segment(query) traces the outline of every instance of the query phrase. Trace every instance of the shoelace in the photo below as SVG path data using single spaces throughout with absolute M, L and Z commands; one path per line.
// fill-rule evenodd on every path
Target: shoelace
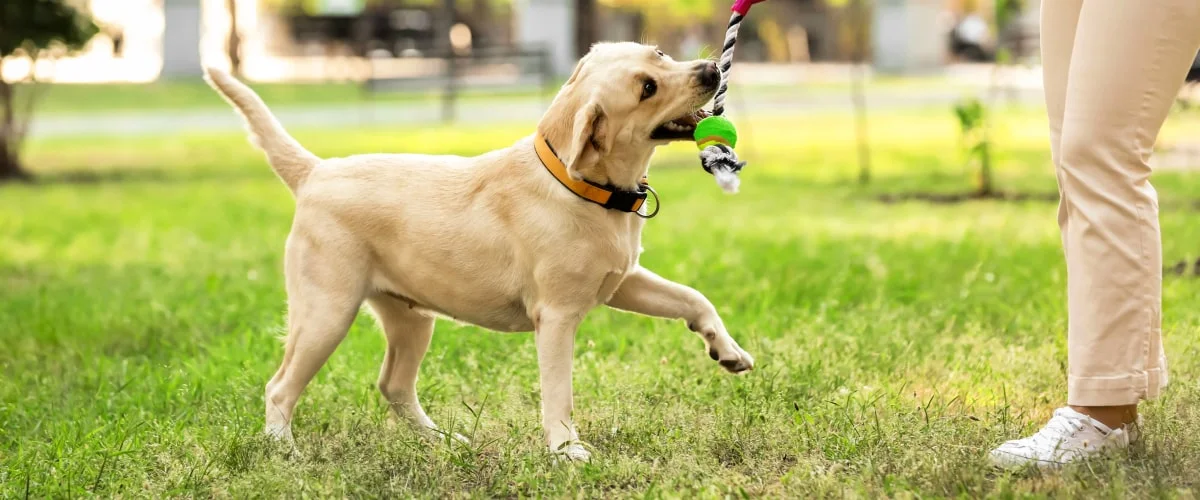
M 1031 440 L 1036 446 L 1040 447 L 1047 446 L 1052 448 L 1057 446 L 1073 434 L 1084 428 L 1083 420 L 1063 414 L 1062 410 L 1056 410 L 1052 418 L 1039 432 L 1032 436 Z

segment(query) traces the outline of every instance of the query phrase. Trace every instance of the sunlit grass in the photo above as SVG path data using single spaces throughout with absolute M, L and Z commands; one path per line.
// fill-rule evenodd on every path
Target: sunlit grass
M 427 445 L 403 429 L 391 429 L 374 386 L 384 340 L 364 315 L 304 395 L 294 425 L 302 456 L 288 458 L 261 439 L 262 386 L 280 361 L 285 301 L 280 262 L 292 211 L 291 197 L 241 135 L 50 141 L 32 144 L 31 164 L 45 184 L 0 187 L 0 366 L 0 496 L 322 496 L 773 496 L 975 496 L 1016 494 L 1127 497 L 1180 494 L 1194 487 L 1200 463 L 1200 335 L 1200 279 L 1166 277 L 1164 327 L 1174 386 L 1148 408 L 1148 441 L 1130 453 L 1057 474 L 997 474 L 985 466 L 986 450 L 1043 422 L 1065 394 L 1065 275 L 1052 203 L 881 204 L 877 194 L 915 189 L 948 192 L 971 189 L 971 170 L 962 164 L 953 116 L 941 109 L 875 115 L 872 119 L 874 182 L 857 186 L 851 119 L 834 114 L 743 121 L 742 157 L 749 159 L 741 195 L 724 196 L 696 163 L 694 147 L 682 144 L 663 149 L 651 177 L 663 200 L 663 213 L 646 226 L 644 265 L 706 293 L 759 366 L 745 377 L 728 376 L 713 364 L 683 325 L 603 310 L 591 314 L 580 332 L 575 367 L 576 412 L 582 437 L 596 449 L 596 461 L 584 466 L 554 466 L 543 451 L 539 427 L 536 359 L 531 335 L 502 335 L 443 322 L 422 368 L 421 397 L 435 421 L 473 437 L 473 446 Z M 326 157 L 378 150 L 473 154 L 505 145 L 531 131 L 530 123 L 504 127 L 297 130 L 299 140 Z M 1054 193 L 1042 118 L 1035 109 L 1005 112 L 997 133 L 1000 188 Z M 1162 198 L 1165 260 L 1200 258 L 1200 226 L 1186 202 L 1200 197 L 1195 177 L 1177 173 L 1156 177 Z M 1184 137 L 1198 128 L 1194 118 L 1180 117 L 1172 121 L 1168 136 Z
M 41 89 L 43 97 L 36 110 L 46 115 L 81 114 L 102 114 L 116 112 L 152 112 L 221 109 L 226 105 L 200 78 L 163 81 L 147 84 L 67 84 L 47 86 Z M 406 90 L 367 92 L 363 84 L 352 82 L 327 82 L 323 83 L 251 83 L 252 88 L 274 107 L 302 107 L 415 101 L 442 97 L 444 89 Z M 798 82 L 786 85 L 777 84 L 739 85 L 733 92 L 744 94 L 790 96 L 800 93 L 836 98 L 849 95 L 849 83 L 823 82 Z M 544 98 L 553 94 L 562 82 L 553 79 L 544 87 L 467 87 L 459 89 L 459 95 L 471 103 L 517 98 Z M 922 79 L 879 77 L 870 82 L 871 92 L 884 92 L 938 89 L 946 91 L 968 91 L 972 86 L 951 82 L 941 78 Z

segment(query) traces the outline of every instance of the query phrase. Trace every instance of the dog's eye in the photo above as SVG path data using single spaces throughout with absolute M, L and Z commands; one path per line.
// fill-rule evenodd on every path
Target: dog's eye
M 651 79 L 647 79 L 644 83 L 642 90 L 641 100 L 645 100 L 655 95 L 657 91 L 657 85 L 655 81 Z
M 661 58 L 665 57 L 665 53 L 661 50 L 656 49 L 656 54 Z

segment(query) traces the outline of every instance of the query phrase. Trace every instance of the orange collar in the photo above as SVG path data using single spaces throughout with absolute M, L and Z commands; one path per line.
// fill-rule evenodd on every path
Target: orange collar
M 572 178 L 568 172 L 566 167 L 547 140 L 538 131 L 534 139 L 535 152 L 547 170 L 565 187 L 581 198 L 609 209 L 632 213 L 649 218 L 657 213 L 657 206 L 652 214 L 644 215 L 639 212 L 648 196 L 653 191 L 648 184 L 647 178 L 643 177 L 639 191 L 627 191 L 611 185 L 601 185 L 585 180 L 577 180 Z

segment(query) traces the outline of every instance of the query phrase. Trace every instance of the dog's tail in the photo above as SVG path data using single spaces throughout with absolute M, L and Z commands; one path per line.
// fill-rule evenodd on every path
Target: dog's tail
M 258 95 L 248 87 L 226 72 L 211 68 L 205 68 L 205 80 L 233 106 L 245 120 L 253 143 L 265 153 L 272 168 L 294 194 L 301 187 L 311 171 L 320 161 L 318 157 L 304 148 L 292 137 L 285 130 Z

